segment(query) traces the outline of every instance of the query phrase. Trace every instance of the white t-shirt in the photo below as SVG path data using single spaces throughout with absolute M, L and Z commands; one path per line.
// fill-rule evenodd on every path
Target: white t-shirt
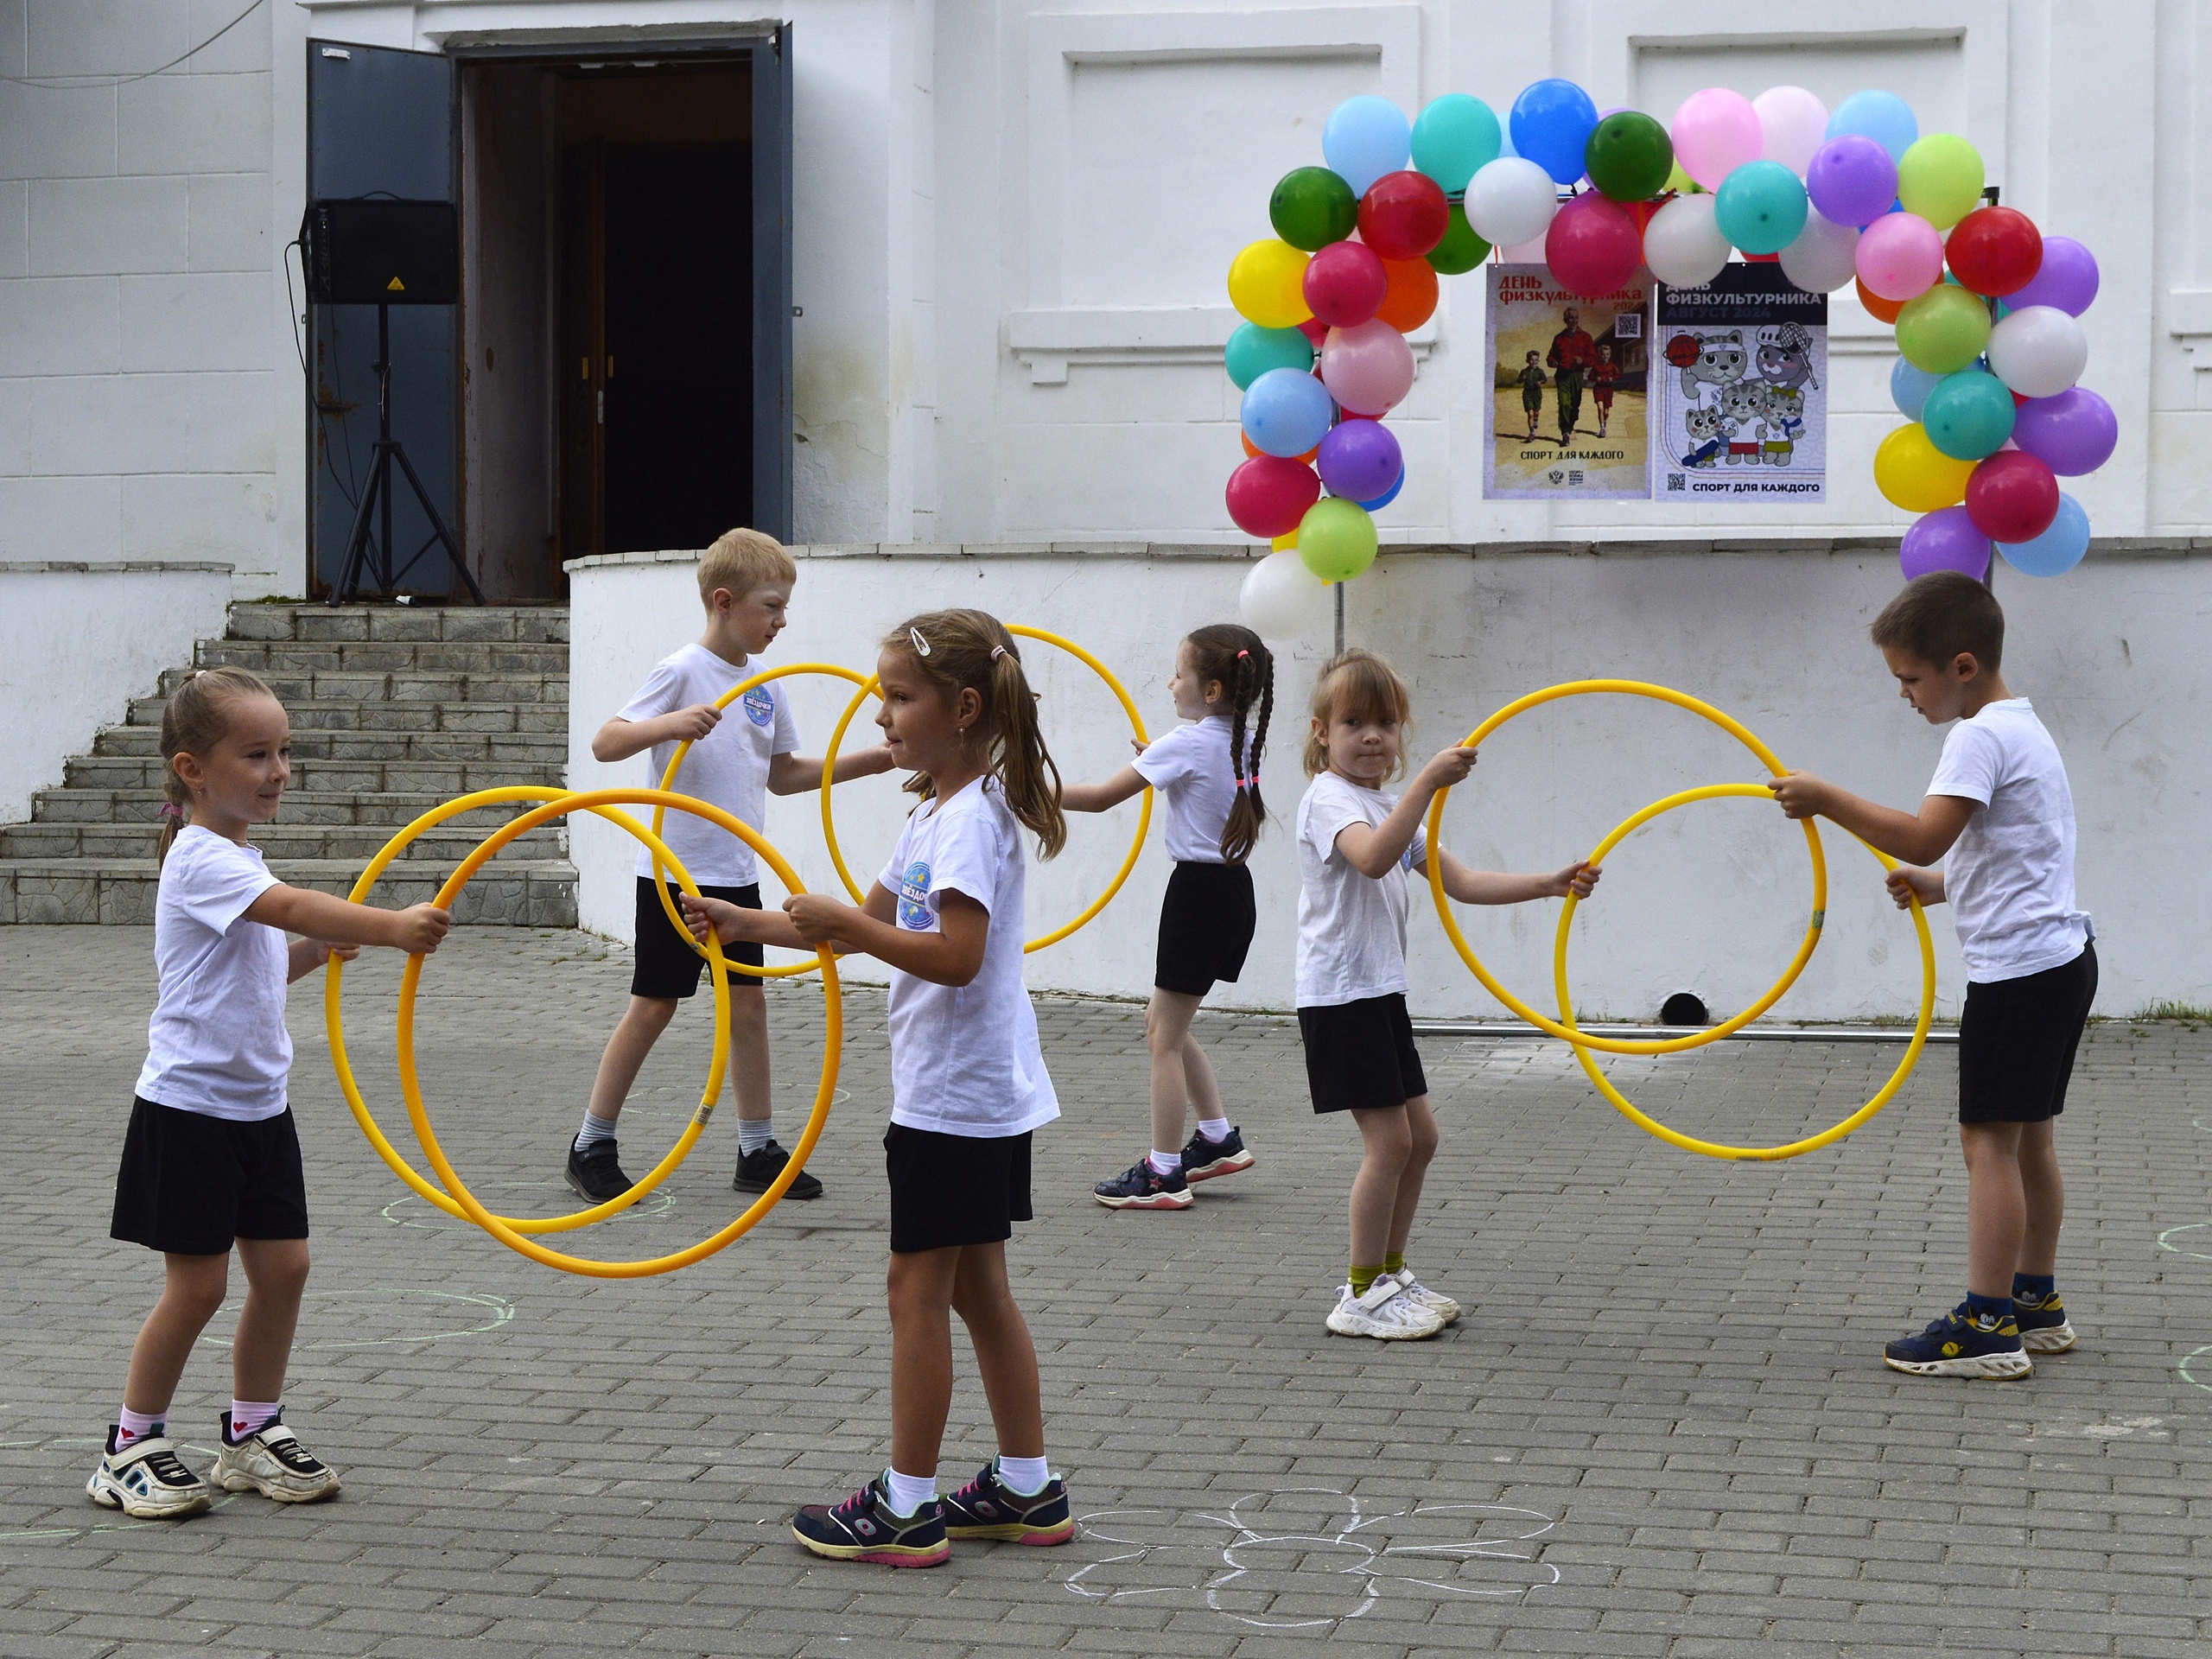
M 1425 831 L 1420 829 L 1396 865 L 1379 879 L 1363 875 L 1346 861 L 1335 844 L 1339 832 L 1355 823 L 1379 827 L 1398 802 L 1395 794 L 1359 786 L 1331 772 L 1314 778 L 1297 809 L 1296 837 L 1301 880 L 1296 952 L 1296 1002 L 1300 1007 L 1338 1005 L 1408 990 L 1406 963 L 1409 870 L 1427 865 Z
M 1993 702 L 1952 726 L 1927 793 L 1980 802 L 1944 862 L 1946 893 L 1971 979 L 1986 982 L 2019 978 L 2062 965 L 2077 957 L 2093 935 L 2089 917 L 2075 905 L 2075 824 L 2069 780 L 2056 744 L 2024 697 Z
M 779 681 L 755 687 L 728 706 L 714 731 L 693 745 L 674 781 L 675 790 L 720 806 L 757 830 L 764 821 L 768 768 L 772 756 L 798 748 L 797 728 Z M 618 716 L 626 721 L 642 721 L 717 699 L 736 684 L 760 671 L 755 664 L 732 664 L 698 644 L 690 644 L 662 660 Z M 711 821 L 670 808 L 661 836 L 700 886 L 743 887 L 758 880 L 757 858 L 747 843 Z M 650 751 L 649 786 L 658 788 L 677 743 L 655 744 Z M 635 867 L 638 876 L 653 874 L 651 852 L 641 846 Z
M 983 961 L 976 976 L 966 987 L 948 987 L 892 969 L 888 1007 L 893 1086 L 893 1124 L 978 1138 L 1010 1137 L 1033 1129 L 1058 1116 L 1056 1093 L 1043 1061 L 1033 1008 L 1023 981 L 1026 867 L 1019 826 L 995 782 L 979 778 L 947 800 L 925 803 L 909 817 L 879 881 L 897 896 L 895 924 L 905 931 L 939 931 L 942 894 L 955 890 L 984 906 L 990 917 Z
M 194 824 L 180 830 L 162 867 L 157 892 L 154 942 L 160 992 L 149 1029 L 149 1053 L 135 1090 L 139 1097 L 163 1106 L 233 1121 L 257 1121 L 281 1115 L 288 1104 L 287 1081 L 294 1051 L 284 1022 L 289 950 L 282 930 L 243 919 L 244 913 L 264 891 L 282 884 L 266 869 L 260 852 Z
M 1231 760 L 1231 721 L 1227 715 L 1211 715 L 1170 732 L 1153 741 L 1133 764 L 1147 782 L 1161 791 L 1166 804 L 1166 845 L 1170 856 L 1177 861 L 1224 863 L 1220 843 L 1236 797 L 1235 770 Z

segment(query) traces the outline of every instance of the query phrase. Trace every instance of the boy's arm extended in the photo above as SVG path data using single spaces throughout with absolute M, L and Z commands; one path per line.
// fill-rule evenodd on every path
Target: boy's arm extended
M 1100 784 L 1064 784 L 1060 800 L 1064 810 L 1090 813 L 1103 812 L 1141 793 L 1148 785 L 1146 779 L 1135 766 L 1128 766 Z
M 821 787 L 823 763 L 819 758 L 807 758 L 788 752 L 772 756 L 766 782 L 770 792 L 781 796 L 817 791 Z M 880 745 L 869 748 L 841 753 L 836 760 L 832 782 L 843 782 L 855 778 L 879 774 L 893 769 L 889 747 Z
M 786 899 L 783 913 L 748 910 L 714 899 L 681 895 L 681 904 L 696 935 L 702 937 L 706 925 L 714 925 L 725 943 L 747 940 L 805 951 L 830 943 L 839 953 L 863 953 L 916 976 L 955 988 L 969 984 L 982 967 L 990 915 L 982 905 L 957 891 L 947 890 L 940 896 L 939 931 L 921 931 L 895 925 L 896 897 L 879 882 L 873 887 L 863 906 L 855 908 L 822 894 L 801 893 Z
M 376 945 L 398 949 L 411 956 L 433 953 L 451 926 L 450 913 L 427 903 L 395 911 L 355 903 L 316 891 L 278 885 L 263 893 L 244 912 L 245 919 L 306 936 L 306 942 L 342 946 Z M 309 971 L 321 962 L 319 958 L 301 971 Z M 299 947 L 294 946 L 294 963 L 299 961 Z
M 1445 849 L 1439 854 L 1442 862 L 1443 884 L 1447 896 L 1458 903 L 1473 905 L 1506 905 L 1547 898 L 1564 897 L 1571 890 L 1578 899 L 1587 899 L 1600 878 L 1600 868 L 1581 860 L 1551 873 L 1521 874 L 1474 870 Z M 1426 873 L 1426 861 L 1415 867 Z
M 602 763 L 617 763 L 664 742 L 698 741 L 712 732 L 723 715 L 712 703 L 701 703 L 644 720 L 632 721 L 618 716 L 608 719 L 594 734 L 591 744 L 594 759 Z
M 1910 866 L 1931 866 L 1946 855 L 1980 803 L 1964 797 L 1930 794 L 1923 798 L 1916 816 L 1863 799 L 1815 775 L 1792 770 L 1768 784 L 1787 817 L 1793 820 L 1823 816 L 1876 849 Z

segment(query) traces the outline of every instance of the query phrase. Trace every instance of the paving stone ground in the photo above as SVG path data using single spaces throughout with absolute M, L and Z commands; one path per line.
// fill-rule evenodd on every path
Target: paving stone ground
M 2085 1046 L 2061 1141 L 2072 1191 L 2063 1280 L 2084 1342 L 2019 1384 L 1916 1381 L 1879 1365 L 1879 1343 L 1956 1299 L 1964 1195 L 1951 1119 L 1955 1059 L 1934 1049 L 1897 1104 L 1839 1148 L 1777 1166 L 1688 1157 L 1616 1117 L 1556 1045 L 1425 1040 L 1445 1137 L 1414 1260 L 1471 1311 L 1433 1343 L 1384 1345 L 1330 1338 L 1320 1322 L 1340 1269 L 1352 1129 L 1306 1110 L 1294 1027 L 1252 1016 L 1202 1020 L 1260 1164 L 1178 1215 L 1114 1215 L 1086 1193 L 1142 1148 L 1141 1014 L 1124 1005 L 1043 1002 L 1039 1018 L 1066 1117 L 1038 1138 L 1038 1214 L 1011 1256 L 1042 1354 L 1052 1446 L 1085 1520 L 1069 1548 L 963 1547 L 946 1570 L 910 1573 L 812 1562 L 784 1530 L 793 1504 L 841 1496 L 887 1458 L 882 1003 L 853 994 L 841 1101 L 814 1160 L 829 1196 L 785 1206 L 709 1264 L 643 1281 L 571 1279 L 530 1263 L 412 1198 L 368 1151 L 332 1078 L 317 978 L 294 990 L 295 1090 L 317 1230 L 287 1416 L 346 1477 L 340 1502 L 289 1511 L 244 1496 L 187 1523 L 124 1523 L 81 1495 L 156 1275 L 151 1257 L 105 1236 L 114 1168 L 154 987 L 144 929 L 0 928 L 0 1079 L 13 1166 L 0 1233 L 11 1278 L 0 1358 L 0 1652 L 8 1655 L 689 1656 L 1106 1654 L 1422 1656 L 1486 1650 L 1603 1656 L 2205 1655 L 2212 1629 L 2212 1032 L 2100 1026 Z M 600 1045 L 626 992 L 627 957 L 580 933 L 461 931 L 426 972 L 420 1056 L 440 1135 L 479 1191 L 518 1213 L 568 1209 L 556 1172 Z M 1885 1046 L 1724 1045 L 1687 1059 L 1612 1062 L 1631 1095 L 1688 1128 L 1776 1141 L 1841 1116 L 1873 1088 L 1898 1052 Z M 727 1106 L 664 1196 L 571 1243 L 626 1257 L 671 1250 L 728 1220 L 734 1117 Z M 383 1121 L 410 1153 L 391 1048 L 398 965 L 388 957 L 348 971 L 349 1042 Z M 624 1121 L 633 1173 L 680 1128 L 704 1064 L 704 1013 L 683 1017 Z M 774 994 L 781 1122 L 791 1139 L 818 1053 L 818 996 L 796 985 Z M 204 1463 L 229 1386 L 220 1319 L 184 1379 L 177 1430 Z M 994 1447 L 964 1348 L 944 1474 L 963 1478 Z

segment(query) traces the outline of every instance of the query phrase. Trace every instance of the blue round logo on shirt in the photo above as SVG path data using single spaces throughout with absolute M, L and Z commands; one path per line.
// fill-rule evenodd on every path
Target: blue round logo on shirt
M 899 914 L 901 924 L 913 931 L 932 931 L 934 920 L 928 901 L 931 873 L 931 866 L 925 861 L 918 860 L 910 865 L 903 875 L 899 902 Z
M 744 693 L 741 701 L 746 714 L 755 726 L 766 728 L 773 720 L 774 706 L 772 696 L 766 686 L 757 686 Z

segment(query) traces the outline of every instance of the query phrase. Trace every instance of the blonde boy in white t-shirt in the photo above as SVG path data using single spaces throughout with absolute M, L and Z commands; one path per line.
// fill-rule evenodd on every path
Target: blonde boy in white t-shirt
M 774 537 L 739 528 L 721 537 L 701 558 L 697 582 L 709 621 L 703 636 L 659 662 L 640 690 L 593 738 L 594 758 L 610 764 L 650 750 L 649 785 L 658 787 L 677 745 L 693 744 L 672 786 L 721 808 L 757 830 L 763 821 L 766 795 L 804 793 L 820 788 L 822 762 L 797 755 L 798 734 L 780 681 L 755 687 L 725 710 L 715 705 L 730 689 L 760 671 L 751 658 L 766 650 L 785 626 L 798 569 Z M 656 893 L 651 855 L 641 849 L 636 867 L 635 962 L 630 1004 L 605 1048 L 582 1123 L 567 1154 L 566 1179 L 576 1193 L 596 1204 L 618 1197 L 632 1184 L 619 1166 L 616 1122 L 637 1073 L 682 1000 L 696 995 L 705 959 L 671 923 Z M 740 1160 L 732 1186 L 741 1192 L 764 1192 L 782 1172 L 789 1155 L 773 1139 L 765 995 L 758 978 L 731 972 L 732 1076 L 739 1116 Z M 706 894 L 750 907 L 760 907 L 756 859 L 747 844 L 705 818 L 671 810 L 662 837 Z M 880 746 L 839 756 L 836 780 L 886 772 L 891 765 L 888 749 Z M 820 1196 L 820 1182 L 802 1170 L 786 1195 L 802 1200 Z M 759 945 L 740 945 L 729 958 L 760 967 L 764 958 Z

